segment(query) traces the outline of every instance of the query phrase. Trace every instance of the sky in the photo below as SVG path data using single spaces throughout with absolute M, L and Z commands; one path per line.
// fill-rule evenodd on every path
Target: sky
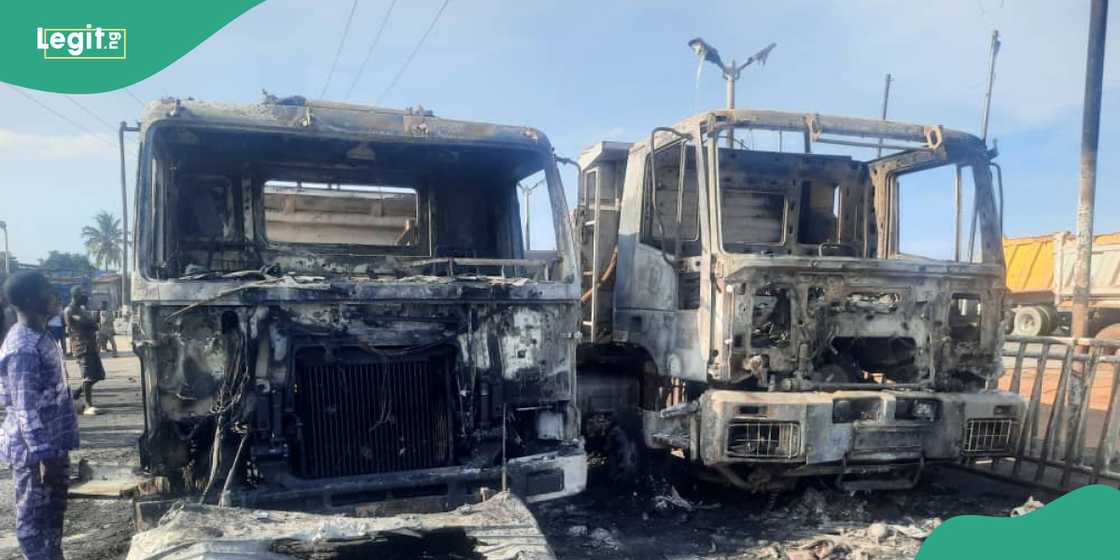
M 885 73 L 893 74 L 889 119 L 979 131 L 991 33 L 998 28 L 1003 44 L 998 60 L 989 137 L 998 143 L 1006 193 L 1005 235 L 1035 235 L 1074 229 L 1089 1 L 948 0 L 939 2 L 842 1 L 717 1 L 451 0 L 429 36 L 393 87 L 389 88 L 444 0 L 397 1 L 363 74 L 356 73 L 392 0 L 360 0 L 324 98 L 348 100 L 399 108 L 421 105 L 449 118 L 532 126 L 545 131 L 559 154 L 576 157 L 581 149 L 601 140 L 638 141 L 653 129 L 724 104 L 724 86 L 718 71 L 710 65 L 697 77 L 697 59 L 685 43 L 701 35 L 726 57 L 742 60 L 771 42 L 778 43 L 765 66 L 747 68 L 738 84 L 737 106 L 878 118 Z M 12 253 L 23 262 L 37 262 L 51 250 L 82 251 L 80 231 L 100 209 L 119 215 L 121 203 L 115 123 L 139 119 L 142 101 L 171 96 L 244 103 L 258 103 L 262 89 L 274 94 L 316 97 L 324 90 L 352 1 L 268 0 L 240 17 L 170 67 L 124 91 L 72 97 L 0 86 L 0 219 L 8 222 Z M 1120 56 L 1114 10 L 1106 55 L 1095 227 L 1098 232 L 1119 230 L 1120 178 Z M 918 207 L 913 218 L 919 232 L 945 222 L 938 213 Z M 130 199 L 135 167 L 135 141 L 129 141 L 126 168 Z M 546 213 L 544 196 L 533 197 L 533 219 Z M 574 198 L 575 174 L 563 170 L 570 201 Z M 936 199 L 951 212 L 951 184 Z M 53 112 L 24 97 L 29 94 Z

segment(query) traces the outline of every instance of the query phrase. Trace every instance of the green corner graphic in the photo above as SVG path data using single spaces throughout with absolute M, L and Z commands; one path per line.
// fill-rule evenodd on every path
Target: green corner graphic
M 937 528 L 921 546 L 916 560 L 948 560 L 1013 558 L 1017 560 L 1068 558 L 1106 558 L 1116 549 L 1115 535 L 1117 520 L 1120 516 L 1120 490 L 1102 485 L 1091 485 L 1072 491 L 1042 508 L 1022 516 L 1003 518 L 967 515 L 951 518 Z
M 28 88 L 59 93 L 97 93 L 122 88 L 154 75 L 189 52 L 227 24 L 264 0 L 205 0 L 188 3 L 176 3 L 133 0 L 36 2 L 17 0 L 6 7 L 5 16 L 0 22 L 0 52 L 4 62 L 0 66 L 0 81 Z

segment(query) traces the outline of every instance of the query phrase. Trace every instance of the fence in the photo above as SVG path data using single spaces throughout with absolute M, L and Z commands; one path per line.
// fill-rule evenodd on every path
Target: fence
M 1120 381 L 1120 340 L 1077 339 L 1056 337 L 1031 337 L 1009 336 L 1003 352 L 1004 367 L 1011 372 L 1001 378 L 999 387 L 1023 395 L 1028 404 L 1012 456 L 983 463 L 971 463 L 970 467 L 1003 478 L 1055 491 L 1062 491 L 1099 482 L 1120 486 L 1120 458 L 1117 454 L 1119 385 Z

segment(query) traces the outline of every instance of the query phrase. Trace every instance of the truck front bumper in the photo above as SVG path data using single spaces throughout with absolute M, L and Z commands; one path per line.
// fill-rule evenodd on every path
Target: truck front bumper
M 709 390 L 700 399 L 699 455 L 704 464 L 714 466 L 747 463 L 783 463 L 795 468 L 801 465 L 803 474 L 828 473 L 828 467 L 855 464 L 906 464 L 956 460 L 966 457 L 991 457 L 1011 454 L 1018 439 L 1024 403 L 1020 396 L 1009 392 L 955 393 L 883 391 L 852 391 L 800 393 L 756 392 Z
M 363 515 L 389 515 L 401 513 L 430 513 L 450 510 L 463 504 L 476 502 L 503 489 L 503 480 L 510 491 L 529 504 L 575 495 L 585 490 L 587 478 L 587 455 L 581 443 L 554 451 L 509 459 L 504 469 L 499 466 L 478 468 L 460 466 L 330 479 L 303 480 L 288 476 L 257 489 L 223 492 L 220 504 L 235 507 L 325 513 L 355 513 Z M 149 528 L 181 497 L 153 496 L 134 501 L 134 520 L 139 531 Z

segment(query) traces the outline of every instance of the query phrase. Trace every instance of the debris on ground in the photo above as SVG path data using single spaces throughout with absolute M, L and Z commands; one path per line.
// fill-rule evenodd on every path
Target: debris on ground
M 658 558 L 809 560 L 898 560 L 914 558 L 924 541 L 945 518 L 965 514 L 1004 516 L 1027 497 L 1024 491 L 972 481 L 956 470 L 930 471 L 929 478 L 938 484 L 921 484 L 913 490 L 858 493 L 843 492 L 818 481 L 806 480 L 799 489 L 778 493 L 751 494 L 681 476 L 651 484 L 636 492 L 620 495 L 614 485 L 598 476 L 594 467 L 589 474 L 589 487 L 585 493 L 558 503 L 534 505 L 540 522 L 559 558 L 595 558 L 599 560 Z
M 932 532 L 942 522 L 940 518 L 935 517 L 920 523 L 900 524 L 892 524 L 890 527 L 894 532 L 916 540 L 925 540 Z
M 1025 503 L 1011 510 L 1010 515 L 1012 517 L 1022 516 L 1044 507 L 1045 504 L 1037 500 L 1032 496 L 1027 499 Z
M 622 544 L 609 530 L 602 528 L 597 528 L 589 534 L 590 538 L 596 547 L 605 548 L 616 551 L 622 549 Z
M 805 556 L 806 560 L 815 560 L 829 558 L 834 552 L 843 552 L 847 550 L 848 546 L 837 538 L 830 537 L 828 538 L 822 538 L 802 547 L 798 552 L 809 553 L 809 555 Z
M 570 527 L 567 532 L 568 536 L 577 538 L 587 536 L 589 531 L 587 526 L 583 525 L 575 525 Z
M 868 537 L 878 543 L 882 541 L 891 535 L 891 529 L 886 524 L 879 522 L 871 523 L 866 532 Z
M 654 510 L 661 512 L 665 512 L 673 508 L 675 508 L 690 512 L 694 510 L 694 505 L 689 501 L 680 496 L 676 488 L 670 485 L 668 494 L 662 494 L 658 495 L 653 498 Z
M 549 560 L 555 557 L 533 516 L 518 498 L 503 493 L 473 507 L 470 513 L 407 514 L 371 518 L 270 511 L 263 518 L 257 511 L 239 508 L 223 508 L 180 502 L 162 518 L 157 528 L 139 533 L 133 538 L 128 560 L 183 560 L 202 557 L 233 556 L 272 557 L 276 555 L 300 558 L 456 558 L 479 560 Z M 610 544 L 621 546 L 610 533 Z

